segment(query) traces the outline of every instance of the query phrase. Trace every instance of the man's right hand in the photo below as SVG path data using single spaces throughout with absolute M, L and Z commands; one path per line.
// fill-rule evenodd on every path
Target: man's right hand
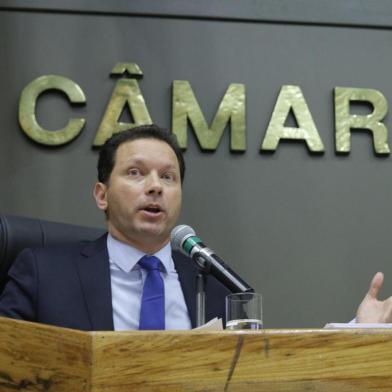
M 383 301 L 377 299 L 377 296 L 382 285 L 383 284 L 384 276 L 382 272 L 377 272 L 373 278 L 370 285 L 368 293 L 365 296 L 358 309 L 356 317 L 356 323 L 392 323 L 392 296 Z

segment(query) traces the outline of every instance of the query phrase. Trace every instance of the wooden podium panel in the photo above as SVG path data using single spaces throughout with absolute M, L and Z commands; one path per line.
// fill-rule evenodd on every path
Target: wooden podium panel
M 91 337 L 88 333 L 27 322 L 8 319 L 0 317 L 0 392 L 31 391 L 86 392 L 91 390 L 90 386 L 91 358 Z
M 17 390 L 28 391 L 74 392 L 185 391 L 323 391 L 355 392 L 368 391 L 392 391 L 392 331 L 385 329 L 361 330 L 266 330 L 259 332 L 240 332 L 224 331 L 220 332 L 174 331 L 148 332 L 144 331 L 108 332 L 83 332 L 0 318 L 0 391 L 9 392 Z
M 154 332 L 97 333 L 95 338 L 93 387 L 95 391 L 128 391 L 133 388 L 139 391 L 290 391 L 337 391 L 342 392 L 357 391 L 392 391 L 392 330 L 333 330 L 266 330 L 262 332 Z M 116 378 L 110 379 L 113 374 L 117 374 Z

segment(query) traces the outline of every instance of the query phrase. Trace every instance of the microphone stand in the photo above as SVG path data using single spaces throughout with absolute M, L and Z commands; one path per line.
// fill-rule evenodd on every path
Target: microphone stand
M 196 262 L 199 272 L 196 279 L 196 326 L 199 327 L 206 323 L 205 316 L 205 312 L 206 294 L 205 290 L 206 286 L 206 280 L 207 274 L 209 274 L 211 270 L 211 263 L 207 255 L 197 251 L 192 255 L 192 259 Z M 249 286 L 246 282 L 242 281 L 242 279 L 238 277 L 237 279 L 242 287 L 239 287 L 230 280 L 225 279 L 222 283 L 229 289 L 233 292 L 254 292 L 254 289 Z M 232 274 L 234 273 L 230 270 Z
M 196 326 L 199 327 L 205 324 L 205 309 L 206 295 L 205 291 L 206 279 L 206 273 L 204 272 L 199 272 L 196 279 Z
M 199 272 L 196 278 L 196 326 L 199 327 L 206 323 L 205 316 L 206 308 L 205 310 L 206 296 L 206 278 L 209 271 L 209 264 L 200 254 L 196 254 L 192 257 L 196 262 L 199 269 Z

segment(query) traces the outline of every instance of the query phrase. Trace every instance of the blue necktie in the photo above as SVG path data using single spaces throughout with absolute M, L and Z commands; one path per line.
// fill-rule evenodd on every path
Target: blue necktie
M 147 276 L 144 283 L 140 313 L 139 330 L 165 330 L 165 314 L 164 291 L 164 285 L 159 268 L 161 262 L 156 256 L 148 256 L 146 255 L 140 259 L 138 263 L 143 269 L 147 270 Z

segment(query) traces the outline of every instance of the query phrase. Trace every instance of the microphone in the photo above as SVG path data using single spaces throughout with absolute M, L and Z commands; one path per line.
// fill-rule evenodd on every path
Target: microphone
M 174 228 L 171 233 L 171 245 L 174 250 L 177 250 L 190 257 L 195 261 L 202 270 L 206 270 L 212 274 L 213 276 L 234 293 L 243 292 L 252 292 L 255 290 L 243 280 L 222 260 L 210 249 L 204 245 L 200 238 L 196 236 L 195 231 L 190 226 L 184 225 L 179 225 Z

